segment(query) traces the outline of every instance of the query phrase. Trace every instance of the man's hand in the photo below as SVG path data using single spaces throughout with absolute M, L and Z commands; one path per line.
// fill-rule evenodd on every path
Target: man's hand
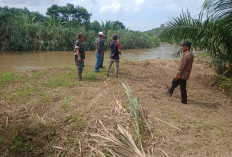
M 174 81 L 178 81 L 179 77 L 178 73 L 173 79 Z
M 102 58 L 104 54 L 104 52 L 102 52 L 100 53 L 101 57 Z
M 82 62 L 82 59 L 80 58 L 77 60 L 80 62 Z

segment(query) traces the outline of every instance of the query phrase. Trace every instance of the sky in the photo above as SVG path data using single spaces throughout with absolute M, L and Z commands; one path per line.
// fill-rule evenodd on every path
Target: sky
M 92 21 L 96 20 L 100 22 L 102 21 L 104 22 L 109 20 L 114 21 L 118 20 L 124 24 L 128 28 L 134 30 L 144 31 L 152 29 L 158 27 L 162 24 L 164 24 L 171 20 L 173 17 L 177 17 L 184 11 L 189 10 L 192 16 L 197 16 L 201 10 L 201 6 L 204 0 L 0 0 L 0 6 L 2 7 L 7 5 L 9 7 L 22 8 L 26 7 L 31 11 L 37 11 L 44 15 L 46 15 L 47 8 L 54 4 L 56 4 L 60 6 L 64 6 L 68 3 L 74 4 L 75 6 L 79 5 L 87 9 L 89 13 L 92 13 L 91 20 Z

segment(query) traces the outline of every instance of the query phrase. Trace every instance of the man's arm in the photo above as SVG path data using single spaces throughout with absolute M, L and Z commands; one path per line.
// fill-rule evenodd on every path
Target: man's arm
M 76 53 L 78 57 L 78 59 L 81 63 L 82 59 L 79 51 L 79 48 L 76 48 Z
M 81 45 L 79 45 L 81 44 L 77 42 L 75 45 L 76 54 L 78 57 L 78 59 L 81 63 L 82 59 L 79 51 Z
M 175 78 L 178 79 L 176 78 L 180 78 L 181 74 L 182 74 L 184 69 L 185 69 L 186 65 L 189 60 L 189 56 L 188 55 L 184 55 L 181 61 L 180 66 Z
M 99 43 L 99 52 L 102 53 L 104 52 L 104 40 L 100 40 Z
M 121 56 L 121 49 L 119 41 L 118 43 L 118 51 Z

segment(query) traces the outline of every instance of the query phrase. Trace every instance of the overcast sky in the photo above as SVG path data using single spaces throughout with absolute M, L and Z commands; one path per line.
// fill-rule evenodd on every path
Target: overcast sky
M 124 23 L 125 26 L 133 30 L 138 30 L 143 31 L 158 27 L 162 24 L 164 24 L 168 21 L 173 17 L 179 16 L 181 14 L 182 10 L 186 11 L 187 9 L 191 12 L 193 16 L 197 15 L 201 9 L 201 6 L 204 0 L 0 0 L 0 7 L 6 6 L 18 8 L 22 8 L 26 7 L 31 11 L 37 11 L 45 15 L 48 7 L 49 7 L 53 4 L 56 4 L 62 6 L 66 5 L 67 3 L 71 3 L 75 5 L 79 5 L 85 7 L 88 11 L 88 12 L 92 13 L 91 21 L 97 20 L 100 21 L 104 21 L 109 20 L 113 21 L 118 20 Z

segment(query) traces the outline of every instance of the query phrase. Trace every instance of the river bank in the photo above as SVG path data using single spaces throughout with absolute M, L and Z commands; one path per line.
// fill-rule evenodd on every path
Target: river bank
M 221 91 L 213 87 L 209 86 L 215 75 L 214 70 L 209 68 L 206 64 L 208 58 L 196 57 L 194 63 L 193 69 L 190 80 L 188 82 L 188 93 L 189 105 L 182 105 L 180 102 L 180 93 L 178 88 L 171 99 L 165 93 L 170 85 L 172 78 L 175 74 L 179 65 L 179 60 L 171 59 L 158 59 L 149 61 L 131 62 L 125 61 L 120 64 L 119 75 L 118 79 L 114 78 L 113 73 L 113 69 L 111 69 L 111 75 L 108 79 L 105 74 L 105 68 L 99 73 L 94 73 L 92 66 L 86 65 L 83 75 L 85 79 L 81 82 L 77 81 L 76 68 L 72 65 L 61 68 L 51 68 L 43 70 L 35 70 L 11 74 L 7 73 L 3 73 L 0 78 L 0 92 L 1 98 L 0 103 L 1 107 L 0 114 L 0 130 L 1 134 L 0 141 L 0 148 L 1 156 L 88 156 L 95 151 L 90 148 L 95 146 L 91 141 L 91 134 L 96 132 L 102 126 L 97 123 L 99 119 L 108 128 L 113 129 L 117 123 L 122 123 L 127 126 L 127 120 L 124 115 L 114 114 L 114 108 L 115 104 L 122 104 L 123 108 L 127 108 L 128 99 L 123 88 L 122 83 L 128 83 L 135 97 L 138 97 L 140 102 L 148 113 L 147 119 L 150 123 L 152 137 L 143 136 L 145 151 L 151 146 L 154 148 L 153 153 L 157 156 L 230 156 L 232 153 L 232 117 L 231 113 L 232 109 L 232 100 Z

